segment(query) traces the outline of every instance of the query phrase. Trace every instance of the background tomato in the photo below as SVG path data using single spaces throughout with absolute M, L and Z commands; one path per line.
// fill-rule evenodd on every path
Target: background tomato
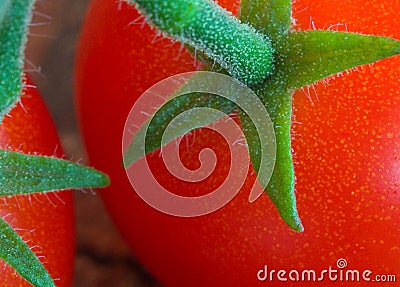
M 135 10 L 124 3 L 94 0 L 91 5 L 82 34 L 77 63 L 77 102 L 80 112 L 81 124 L 91 164 L 110 175 L 112 184 L 102 195 L 108 210 L 135 254 L 151 272 L 167 286 L 284 286 L 275 276 L 272 282 L 259 282 L 256 273 L 266 265 L 271 270 L 307 270 L 338 269 L 336 262 L 342 258 L 348 261 L 347 270 L 372 270 L 371 281 L 377 274 L 398 274 L 400 267 L 400 250 L 398 238 L 400 232 L 399 211 L 400 126 L 399 57 L 392 58 L 328 80 L 294 94 L 294 108 L 293 147 L 296 164 L 298 209 L 305 228 L 304 233 L 294 233 L 283 223 L 266 195 L 251 205 L 247 201 L 249 184 L 224 208 L 210 215 L 188 219 L 173 217 L 160 213 L 142 201 L 133 190 L 120 164 L 122 132 L 126 117 L 137 98 L 149 87 L 165 77 L 194 69 L 197 63 L 182 47 L 158 36 L 143 23 L 144 19 Z M 396 16 L 400 10 L 400 2 L 396 1 L 389 3 L 381 0 L 363 1 L 313 1 L 303 0 L 293 3 L 293 16 L 296 21 L 296 29 L 310 29 L 317 28 L 346 30 L 399 38 L 400 19 Z M 191 168 L 200 148 L 210 145 L 219 156 L 218 163 L 224 163 L 227 159 L 225 145 L 205 130 L 196 134 L 190 153 L 183 156 Z M 157 157 L 148 157 L 153 166 L 158 168 L 157 176 L 165 183 L 173 182 L 176 194 L 189 189 L 187 185 L 170 180 Z M 339 284 L 326 277 L 322 283 L 304 282 L 295 286 L 335 286 Z M 239 5 L 238 1 L 219 1 L 220 5 L 236 11 Z M 190 191 L 207 191 L 207 185 L 190 185 Z M 214 175 L 218 181 L 225 173 L 217 170 Z M 361 282 L 356 286 L 371 286 L 372 282 Z M 188 149 L 181 143 L 181 150 Z
M 75 251 L 74 222 L 72 196 L 71 191 L 61 191 L 56 193 L 25 195 L 0 198 L 0 214 L 23 238 L 37 255 L 59 287 L 65 286 L 72 286 L 74 251 Z M 38 93 L 37 88 L 27 87 L 22 97 L 21 102 L 13 109 L 0 126 L 0 148 L 32 154 L 63 156 L 63 152 L 55 128 L 47 110 Z M 11 267 L 7 266 L 0 271 L 0 286 L 32 286 L 17 275 Z

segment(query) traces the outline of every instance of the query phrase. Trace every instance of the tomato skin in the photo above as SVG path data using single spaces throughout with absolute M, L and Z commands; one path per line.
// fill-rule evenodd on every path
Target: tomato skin
M 166 286 L 306 286 L 372 286 L 371 282 L 348 283 L 332 281 L 325 277 L 323 282 L 281 282 L 276 277 L 261 283 L 257 278 L 257 272 L 267 264 L 269 270 L 321 270 L 335 267 L 338 259 L 345 258 L 351 270 L 372 270 L 374 274 L 397 274 L 400 267 L 400 250 L 398 239 L 400 232 L 399 212 L 400 126 L 399 57 L 392 58 L 330 80 L 327 85 L 317 84 L 310 94 L 311 100 L 301 91 L 294 94 L 294 109 L 293 144 L 296 175 L 296 190 L 299 212 L 305 227 L 304 233 L 294 233 L 282 221 L 266 195 L 252 204 L 248 204 L 249 184 L 226 206 L 215 213 L 197 218 L 177 218 L 160 213 L 142 201 L 133 190 L 120 164 L 122 132 L 127 115 L 137 98 L 153 84 L 169 76 L 194 69 L 194 59 L 177 44 L 171 45 L 168 40 L 155 37 L 155 32 L 143 25 L 136 11 L 123 4 L 120 8 L 112 1 L 94 1 L 91 5 L 81 37 L 77 63 L 77 100 L 83 133 L 91 163 L 111 176 L 111 185 L 101 193 L 108 210 L 137 257 Z M 364 1 L 298 1 L 292 4 L 298 29 L 329 28 L 331 24 L 346 23 L 333 28 L 400 38 L 397 13 L 400 9 L 400 2 L 396 1 L 389 4 L 382 0 Z M 224 149 L 205 132 L 196 133 L 197 145 L 207 142 L 218 150 Z M 231 9 L 239 7 L 237 1 L 217 1 Z M 178 193 L 181 186 L 175 184 Z M 161 168 L 163 164 L 153 163 Z
M 58 287 L 67 287 L 72 285 L 75 244 L 74 217 L 73 212 L 73 200 L 71 191 L 58 191 L 60 192 L 45 194 L 23 195 L 1 198 L 0 215 L 19 233 L 41 260 Z M 0 126 L 0 148 L 27 153 L 62 157 L 63 152 L 54 124 L 36 88 L 28 87 L 22 96 L 21 102 L 14 107 Z M 8 266 L 0 271 L 0 286 L 33 286 L 18 275 Z

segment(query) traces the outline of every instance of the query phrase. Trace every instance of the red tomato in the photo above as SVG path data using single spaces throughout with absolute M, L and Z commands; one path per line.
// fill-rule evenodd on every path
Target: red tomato
M 293 147 L 294 151 L 298 207 L 305 229 L 303 233 L 292 232 L 282 221 L 266 194 L 252 204 L 248 202 L 249 184 L 226 206 L 214 213 L 196 218 L 173 217 L 159 212 L 142 201 L 132 188 L 120 163 L 122 134 L 125 121 L 132 106 L 140 95 L 153 84 L 169 76 L 194 69 L 196 61 L 180 46 L 160 37 L 144 23 L 142 18 L 134 8 L 122 3 L 94 0 L 91 5 L 81 37 L 77 65 L 77 100 L 83 132 L 91 164 L 110 175 L 112 185 L 101 193 L 108 210 L 135 254 L 151 272 L 166 286 L 314 286 L 338 286 L 355 270 L 361 275 L 360 282 L 351 282 L 349 286 L 373 286 L 362 277 L 364 270 L 371 270 L 373 274 L 364 273 L 367 280 L 392 280 L 390 276 L 376 277 L 380 275 L 398 274 L 400 269 L 399 222 L 400 146 L 400 56 L 385 60 L 315 85 L 312 89 L 297 92 L 294 97 Z M 322 0 L 318 1 L 298 0 L 293 3 L 293 16 L 299 29 L 325 28 L 354 31 L 400 38 L 399 1 L 370 0 L 338 1 Z M 210 145 L 219 157 L 218 162 L 226 160 L 226 146 L 204 129 L 193 138 L 192 154 L 182 156 L 186 160 L 197 158 L 199 149 Z M 170 179 L 158 157 L 149 157 L 160 180 L 174 187 L 173 192 L 179 193 L 183 190 L 207 191 L 207 185 L 189 185 Z M 322 282 L 314 282 L 312 277 L 299 283 L 295 284 L 289 277 L 301 276 L 304 269 L 313 270 Z M 235 10 L 239 1 L 217 1 L 228 8 Z M 260 281 L 257 276 L 263 277 L 265 266 L 274 273 L 264 281 Z M 216 171 L 213 179 L 220 180 L 224 173 Z M 278 274 L 288 280 L 284 283 L 278 278 Z M 180 150 L 187 150 L 182 142 Z M 332 274 L 323 272 L 330 269 Z
M 0 214 L 22 237 L 39 257 L 58 287 L 72 285 L 75 244 L 73 205 L 73 199 L 70 191 L 62 191 L 54 193 L 12 196 L 14 197 L 1 198 Z M 0 126 L 0 148 L 5 149 L 19 151 L 30 154 L 36 154 L 54 156 L 63 156 L 63 151 L 55 127 L 45 106 L 38 93 L 36 88 L 29 87 L 25 89 L 20 104 L 16 105 Z M 7 265 L 0 273 L 0 286 L 33 286 L 17 275 L 11 267 Z

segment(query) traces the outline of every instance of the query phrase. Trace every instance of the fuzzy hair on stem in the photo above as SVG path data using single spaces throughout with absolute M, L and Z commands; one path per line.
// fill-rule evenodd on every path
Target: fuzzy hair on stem
M 139 11 L 146 16 L 147 21 L 151 23 L 166 35 L 174 38 L 180 42 L 189 45 L 195 49 L 200 51 L 217 62 L 233 77 L 243 82 L 248 85 L 256 84 L 264 81 L 271 73 L 273 69 L 273 55 L 274 51 L 269 38 L 248 24 L 243 23 L 226 10 L 210 0 L 154 0 L 150 1 L 146 0 L 125 0 L 136 5 Z

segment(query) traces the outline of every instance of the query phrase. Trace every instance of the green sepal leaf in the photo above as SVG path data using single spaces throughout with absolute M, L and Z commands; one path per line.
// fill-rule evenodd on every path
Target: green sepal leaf
M 23 83 L 22 76 L 23 75 L 22 70 L 24 62 L 24 50 L 27 39 L 27 29 L 31 19 L 31 12 L 34 0 L 10 0 L 8 1 L 4 1 L 0 6 L 1 10 L 0 15 L 0 122 L 11 109 L 18 100 L 21 92 Z
M 1 0 L 0 3 L 0 23 L 2 23 L 4 18 L 7 13 L 7 12 L 9 9 L 11 2 L 11 0 Z
M 36 287 L 49 287 L 56 286 L 51 277 L 36 256 L 19 235 L 5 222 L 3 218 L 0 218 L 0 257 L 12 267 L 26 280 Z
M 258 30 L 271 38 L 273 44 L 280 36 L 289 32 L 291 25 L 291 0 L 256 0 L 258 1 L 250 0 L 241 0 L 240 7 L 240 20 L 250 24 Z
M 186 120 L 185 125 L 173 130 L 169 137 L 163 139 L 163 135 L 167 127 L 171 122 L 175 118 L 182 113 L 188 111 L 201 107 L 205 107 L 218 110 L 228 115 L 235 107 L 234 103 L 225 98 L 214 95 L 208 94 L 190 93 L 192 94 L 185 94 L 173 97 L 168 101 L 144 124 L 140 128 L 124 153 L 124 166 L 127 167 L 143 156 L 156 150 L 161 147 L 163 143 L 166 144 L 174 139 L 187 133 L 201 126 L 207 125 L 218 119 L 211 114 L 207 113 L 203 113 L 201 118 L 197 117 L 185 117 Z M 144 150 L 142 144 L 144 138 L 145 144 Z
M 365 35 L 347 32 L 341 32 L 321 30 L 293 32 L 281 38 L 279 42 L 274 46 L 276 50 L 276 70 L 273 81 L 277 81 L 288 89 L 295 89 L 315 83 L 317 81 L 335 74 L 364 64 L 368 64 L 400 53 L 400 41 L 386 37 Z
M 79 188 L 84 188 L 103 187 L 109 185 L 109 178 L 104 174 L 91 168 L 87 167 L 68 161 L 56 158 L 44 156 L 29 155 L 21 153 L 4 150 L 0 150 L 0 196 L 7 196 L 21 194 Z
M 303 231 L 303 227 L 297 210 L 295 192 L 294 188 L 295 182 L 295 177 L 292 157 L 291 140 L 292 95 L 290 92 L 269 81 L 265 86 L 255 89 L 255 93 L 260 97 L 266 108 L 274 125 L 277 149 L 275 167 L 271 178 L 268 184 L 266 191 L 268 195 L 276 207 L 283 220 L 294 230 L 299 231 Z M 250 156 L 254 153 L 250 145 Z M 252 161 L 253 165 L 257 166 L 257 161 Z M 245 133 L 247 137 L 249 133 Z

